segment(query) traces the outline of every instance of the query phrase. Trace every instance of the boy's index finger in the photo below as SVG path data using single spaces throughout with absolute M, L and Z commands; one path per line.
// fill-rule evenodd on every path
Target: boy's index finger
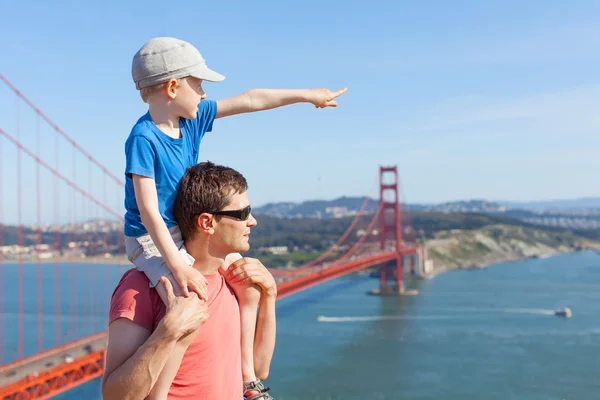
M 347 88 L 342 88 L 344 89 L 337 90 L 337 91 L 333 93 L 333 97 L 331 98 L 335 98 L 341 95 L 347 91 Z

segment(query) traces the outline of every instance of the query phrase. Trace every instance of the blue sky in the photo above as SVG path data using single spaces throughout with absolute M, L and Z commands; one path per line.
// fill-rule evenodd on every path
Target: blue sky
M 336 109 L 317 110 L 309 105 L 295 105 L 288 108 L 219 120 L 202 145 L 200 158 L 233 166 L 248 176 L 253 204 L 355 195 L 375 194 L 378 165 L 398 164 L 405 198 L 410 202 L 436 202 L 472 198 L 496 200 L 533 200 L 598 196 L 600 157 L 600 112 L 600 3 L 593 1 L 379 1 L 333 1 L 177 2 L 176 8 L 159 1 L 47 2 L 24 0 L 2 4 L 3 22 L 0 27 L 0 71 L 59 125 L 119 177 L 124 169 L 123 144 L 133 123 L 146 110 L 130 78 L 131 57 L 144 42 L 154 36 L 174 36 L 195 44 L 212 68 L 228 76 L 224 82 L 204 85 L 210 98 L 220 99 L 254 88 L 349 87 Z M 0 90 L 0 127 L 8 131 L 16 130 L 14 98 L 3 86 Z M 15 149 L 4 141 L 2 150 L 3 190 L 10 191 Z M 36 119 L 21 108 L 21 133 L 24 143 L 32 138 Z M 5 195 L 5 214 L 11 214 L 12 196 Z M 42 129 L 43 140 L 54 136 Z M 63 161 L 65 175 L 71 172 Z

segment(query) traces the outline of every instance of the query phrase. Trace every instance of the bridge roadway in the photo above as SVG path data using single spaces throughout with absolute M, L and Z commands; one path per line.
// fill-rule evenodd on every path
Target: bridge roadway
M 41 373 L 60 365 L 70 363 L 77 359 L 99 350 L 105 349 L 107 342 L 107 332 L 102 332 L 97 334 L 68 343 L 5 365 L 0 366 L 0 392 L 2 387 L 6 386 L 21 380 L 38 376 Z
M 84 376 L 90 374 L 84 371 L 86 359 L 98 361 L 98 353 L 106 348 L 107 340 L 107 332 L 105 331 L 31 356 L 5 365 L 0 366 L 0 400 L 21 398 L 13 396 L 26 390 L 31 392 L 33 386 L 39 386 L 36 382 L 45 381 L 39 385 L 46 387 L 51 380 L 55 380 L 59 371 L 68 371 L 71 364 L 78 374 L 83 374 L 80 383 L 100 375 L 97 370 L 94 370 L 94 376 Z M 326 281 L 372 266 L 396 259 L 398 255 L 394 251 L 375 254 L 371 254 L 338 264 L 334 262 L 326 266 L 317 266 L 303 271 L 299 275 L 285 276 L 279 276 L 275 274 L 278 284 L 278 298 L 282 298 Z M 416 254 L 416 248 L 407 248 L 402 251 L 403 254 Z M 31 396 L 22 398 L 49 398 L 50 393 L 46 396 L 40 397 Z M 64 388 L 75 386 L 77 382 L 73 382 Z

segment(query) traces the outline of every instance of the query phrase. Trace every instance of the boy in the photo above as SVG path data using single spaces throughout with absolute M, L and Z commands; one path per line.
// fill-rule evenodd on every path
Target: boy
M 164 285 L 157 285 L 162 275 L 171 280 L 176 294 L 188 297 L 192 291 L 208 302 L 206 279 L 192 267 L 194 260 L 185 249 L 182 236 L 174 217 L 173 207 L 178 185 L 187 168 L 197 163 L 201 140 L 206 132 L 211 132 L 214 119 L 237 114 L 265 110 L 301 102 L 311 103 L 318 108 L 338 106 L 334 99 L 347 89 L 332 92 L 326 89 L 288 90 L 254 89 L 235 97 L 219 101 L 207 100 L 202 85 L 203 80 L 214 82 L 222 81 L 224 76 L 209 69 L 200 53 L 191 44 L 174 38 L 160 37 L 150 40 L 134 55 L 131 74 L 142 98 L 149 106 L 149 111 L 136 122 L 125 145 L 126 159 L 125 205 L 126 209 L 124 232 L 126 249 L 129 259 L 137 269 L 145 273 L 163 301 L 167 300 Z M 262 385 L 254 372 L 253 354 L 254 332 L 260 292 L 255 285 L 243 286 L 232 282 L 240 307 L 241 320 L 242 372 L 245 396 L 252 399 L 269 398 L 266 394 L 261 394 Z M 176 369 L 181 359 L 169 359 L 167 366 Z M 179 345 L 185 347 L 193 340 L 193 335 L 187 340 L 182 340 Z M 225 267 L 241 256 L 232 254 Z

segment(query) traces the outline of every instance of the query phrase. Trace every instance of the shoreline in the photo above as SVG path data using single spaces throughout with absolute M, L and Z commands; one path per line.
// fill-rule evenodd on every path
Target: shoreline
M 509 257 L 496 259 L 496 260 L 481 264 L 473 265 L 466 267 L 462 266 L 458 267 L 444 266 L 438 268 L 434 267 L 434 271 L 427 275 L 422 275 L 420 278 L 424 280 L 432 279 L 439 275 L 451 272 L 467 270 L 484 270 L 501 264 L 519 261 L 550 258 L 556 256 L 566 254 L 573 254 L 575 253 L 592 251 L 592 248 L 578 250 L 573 249 L 542 254 L 535 256 Z
M 484 269 L 496 264 L 521 260 L 550 257 L 554 255 L 596 249 L 600 248 L 600 242 L 578 237 L 570 233 L 551 233 L 528 227 L 500 225 L 491 225 L 475 230 L 460 230 L 440 231 L 432 238 L 425 242 L 426 259 L 434 261 L 431 273 L 425 276 L 425 280 L 443 273 L 454 270 Z

